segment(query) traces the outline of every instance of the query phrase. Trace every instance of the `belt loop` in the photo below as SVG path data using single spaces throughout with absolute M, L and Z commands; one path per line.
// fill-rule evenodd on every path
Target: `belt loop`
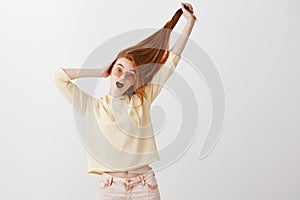
M 145 177 L 143 175 L 139 175 L 139 179 L 140 179 L 142 185 L 145 186 L 146 184 Z

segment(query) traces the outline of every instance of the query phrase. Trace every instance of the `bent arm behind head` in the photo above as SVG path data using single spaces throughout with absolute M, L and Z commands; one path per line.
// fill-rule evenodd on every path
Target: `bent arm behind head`
M 66 74 L 70 77 L 71 80 L 79 78 L 90 77 L 103 77 L 104 68 L 98 69 L 88 69 L 72 68 L 62 68 Z

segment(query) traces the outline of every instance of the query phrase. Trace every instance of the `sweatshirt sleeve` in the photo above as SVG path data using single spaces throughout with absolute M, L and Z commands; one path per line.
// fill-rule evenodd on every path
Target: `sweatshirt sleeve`
M 150 83 L 146 84 L 145 89 L 145 91 L 147 95 L 147 99 L 149 100 L 150 104 L 153 102 L 160 92 L 163 86 L 168 79 L 173 73 L 177 65 L 181 58 L 181 56 L 171 51 L 169 51 L 169 55 L 166 61 L 161 67 L 158 72 L 154 75 Z
M 57 87 L 60 92 L 71 106 L 81 115 L 83 116 L 86 114 L 87 106 L 91 104 L 93 99 L 93 97 L 78 88 L 78 86 L 72 82 L 70 78 L 64 71 L 61 67 L 58 67 L 54 69 L 53 76 L 54 81 Z

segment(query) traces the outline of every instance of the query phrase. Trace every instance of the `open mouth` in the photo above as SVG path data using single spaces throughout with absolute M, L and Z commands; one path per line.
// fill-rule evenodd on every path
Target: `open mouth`
M 124 85 L 124 84 L 118 81 L 117 80 L 116 85 L 118 88 L 122 88 Z

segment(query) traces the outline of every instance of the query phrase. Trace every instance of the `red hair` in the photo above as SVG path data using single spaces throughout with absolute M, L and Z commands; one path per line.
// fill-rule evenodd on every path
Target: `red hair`
M 169 48 L 169 41 L 170 35 L 174 27 L 178 21 L 182 14 L 182 9 L 178 9 L 174 15 L 171 20 L 166 23 L 163 28 L 160 29 L 145 39 L 138 43 L 121 51 L 117 56 L 117 57 L 103 74 L 102 76 L 105 77 L 109 76 L 116 60 L 121 57 L 129 59 L 132 63 L 136 70 L 137 79 L 136 83 L 127 90 L 124 94 L 130 97 L 134 94 L 138 96 L 142 104 L 146 95 L 147 95 L 144 90 L 145 85 L 150 82 L 155 74 L 166 61 L 169 55 L 168 46 Z

